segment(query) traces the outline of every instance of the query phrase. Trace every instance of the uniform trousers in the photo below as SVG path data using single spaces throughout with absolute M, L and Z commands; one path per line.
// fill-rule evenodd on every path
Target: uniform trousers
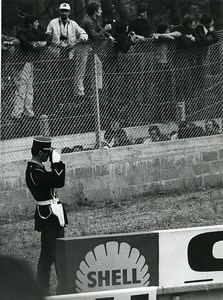
M 47 296 L 48 293 L 49 295 L 50 277 L 51 267 L 54 262 L 56 272 L 57 274 L 56 257 L 56 239 L 59 238 L 63 238 L 64 236 L 64 228 L 60 228 L 56 230 L 50 230 L 42 231 L 41 234 L 41 250 L 38 263 L 37 270 L 37 280 L 40 285 L 43 289 Z

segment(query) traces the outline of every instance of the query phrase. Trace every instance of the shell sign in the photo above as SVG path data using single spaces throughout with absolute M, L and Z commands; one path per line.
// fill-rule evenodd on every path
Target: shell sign
M 77 278 L 75 282 L 77 292 L 97 291 L 104 288 L 113 286 L 117 288 L 121 286 L 125 286 L 125 288 L 148 286 L 150 277 L 149 268 L 143 255 L 142 256 L 137 248 L 133 248 L 127 243 L 120 243 L 113 241 L 105 244 L 101 244 L 94 248 L 94 250 L 87 253 L 84 260 L 80 264 L 79 269 L 76 274 Z
M 125 234 L 61 239 L 57 239 L 57 266 L 61 293 L 77 293 L 101 291 L 154 286 L 171 287 L 210 282 L 215 283 L 222 282 L 223 274 L 223 225 L 219 226 L 212 226 L 166 230 L 154 232 Z
M 57 263 L 58 275 L 61 289 L 61 293 L 76 293 L 91 292 L 120 289 L 154 286 L 158 285 L 158 233 L 151 233 L 139 234 L 114 235 L 89 237 L 70 238 L 57 239 Z

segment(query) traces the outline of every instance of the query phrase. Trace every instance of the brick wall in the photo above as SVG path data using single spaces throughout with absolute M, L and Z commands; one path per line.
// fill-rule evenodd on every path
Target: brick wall
M 138 145 L 109 149 L 103 149 L 95 151 L 78 152 L 62 155 L 62 160 L 66 163 L 67 169 L 66 174 L 66 186 L 59 190 L 59 194 L 64 202 L 71 204 L 86 199 L 90 201 L 105 201 L 110 199 L 117 200 L 126 199 L 130 197 L 135 196 L 161 192 L 170 192 L 178 190 L 198 190 L 207 187 L 223 186 L 223 135 L 216 136 L 157 143 L 149 145 Z M 6 163 L 1 162 L 0 175 L 0 209 L 8 211 L 12 209 L 26 211 L 34 209 L 34 202 L 30 193 L 25 186 L 24 176 L 27 160 Z

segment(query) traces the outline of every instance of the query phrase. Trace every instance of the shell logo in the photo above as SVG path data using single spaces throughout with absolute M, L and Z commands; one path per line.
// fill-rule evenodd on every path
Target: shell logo
M 150 275 L 148 271 L 148 267 L 144 256 L 140 254 L 139 250 L 131 247 L 128 243 L 123 242 L 119 243 L 115 241 L 112 241 L 96 246 L 93 251 L 88 252 L 84 260 L 80 263 L 79 268 L 76 274 L 75 283 L 77 293 L 98 291 L 108 289 L 126 288 L 141 287 L 149 286 L 149 281 Z

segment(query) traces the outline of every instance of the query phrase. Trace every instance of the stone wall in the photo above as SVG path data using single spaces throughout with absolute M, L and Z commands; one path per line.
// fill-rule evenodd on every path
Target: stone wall
M 223 135 L 217 136 L 205 137 L 156 143 L 149 145 L 137 145 L 126 147 L 114 148 L 72 153 L 62 155 L 62 160 L 66 163 L 67 169 L 66 174 L 66 186 L 58 191 L 63 202 L 70 204 L 86 200 L 97 202 L 111 200 L 124 200 L 130 197 L 162 192 L 197 190 L 209 187 L 223 186 Z M 26 187 L 24 176 L 27 160 L 11 162 L 1 162 L 0 175 L 0 201 L 1 210 L 20 210 L 24 211 L 33 210 L 34 202 L 30 193 Z

